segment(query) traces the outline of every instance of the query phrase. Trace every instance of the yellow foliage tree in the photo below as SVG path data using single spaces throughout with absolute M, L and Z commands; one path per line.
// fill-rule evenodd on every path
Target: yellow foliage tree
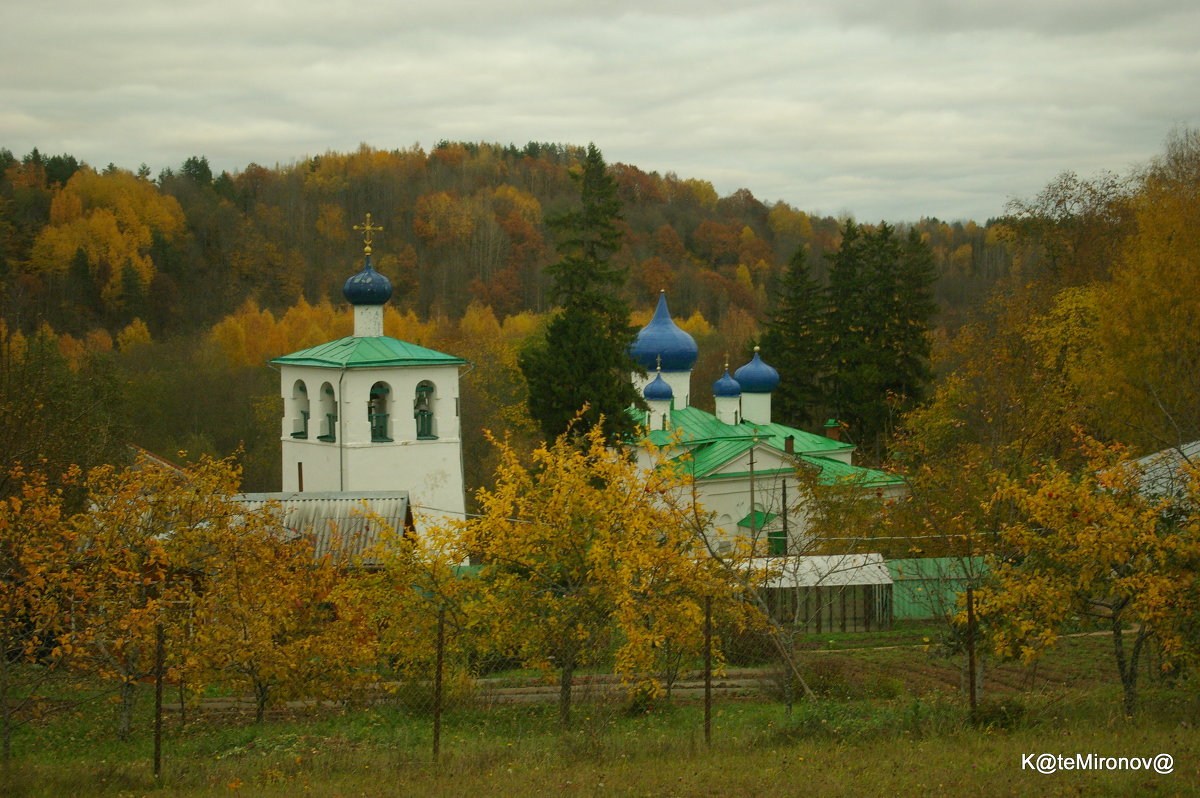
M 1127 715 L 1135 709 L 1139 658 L 1147 641 L 1156 634 L 1168 659 L 1176 659 L 1186 653 L 1189 643 L 1181 631 L 1198 610 L 1192 582 L 1200 554 L 1200 519 L 1195 512 L 1200 494 L 1200 470 L 1185 465 L 1186 496 L 1161 496 L 1149 490 L 1143 471 L 1121 446 L 1103 446 L 1091 440 L 1085 441 L 1086 466 L 1076 474 L 1052 464 L 1023 480 L 1004 479 L 994 500 L 1012 505 L 1019 517 L 1000 531 L 1006 557 L 996 564 L 994 584 L 979 592 L 979 615 L 989 624 L 993 644 L 999 653 L 1031 663 L 1056 641 L 1064 628 L 1079 618 L 1094 618 L 1110 629 L 1114 659 L 1123 688 L 1123 706 Z
M 117 722 L 117 736 L 126 740 L 131 730 L 137 683 L 155 672 L 156 628 L 168 620 L 170 609 L 185 606 L 193 584 L 182 576 L 181 545 L 205 525 L 219 521 L 225 510 L 216 492 L 222 486 L 212 481 L 221 475 L 208 466 L 187 472 L 144 458 L 128 468 L 101 466 L 90 470 L 86 480 L 88 509 L 71 519 L 79 542 L 80 567 L 88 583 L 88 599 L 78 612 L 84 631 L 79 642 L 81 667 L 96 676 L 118 682 L 120 705 Z
M 201 681 L 215 681 L 232 689 L 249 689 L 254 695 L 257 721 L 261 721 L 271 701 L 305 697 L 345 697 L 353 685 L 370 676 L 364 667 L 373 662 L 374 645 L 360 593 L 345 575 L 346 559 L 336 550 L 314 552 L 314 541 L 288 532 L 279 521 L 275 507 L 251 512 L 230 502 L 230 512 L 223 522 L 207 526 L 196 538 L 204 588 L 195 605 L 195 628 L 187 660 L 188 672 Z
M 98 676 L 118 680 L 121 698 L 118 733 L 129 734 L 137 681 L 153 672 L 155 628 L 166 628 L 171 666 L 178 677 L 186 673 L 193 687 L 208 681 L 253 692 L 259 720 L 274 698 L 343 694 L 373 656 L 373 645 L 362 606 L 332 551 L 315 556 L 312 542 L 283 528 L 273 507 L 250 511 L 235 499 L 241 473 L 231 460 L 204 459 L 182 468 L 144 458 L 130 468 L 99 467 L 88 474 L 88 510 L 73 519 L 87 599 L 76 603 L 74 614 L 82 629 L 73 645 L 82 652 L 77 664 Z
M 121 352 L 127 352 L 135 348 L 151 343 L 152 339 L 149 331 L 142 319 L 135 318 L 117 335 L 117 345 Z
M 1110 282 L 1097 286 L 1097 354 L 1093 368 L 1083 375 L 1085 387 L 1116 436 L 1152 451 L 1200 439 L 1200 230 L 1195 222 L 1200 213 L 1200 131 L 1185 131 L 1168 140 L 1167 153 L 1147 170 L 1132 203 L 1134 223 Z
M 383 518 L 371 517 L 371 522 L 381 529 L 380 545 L 369 554 L 373 567 L 354 576 L 355 588 L 366 610 L 369 629 L 376 644 L 380 664 L 399 681 L 404 699 L 417 702 L 417 709 L 431 706 L 431 677 L 437 665 L 438 625 L 442 623 L 444 642 L 442 656 L 445 683 L 449 683 L 452 692 L 464 693 L 471 689 L 478 663 L 470 654 L 483 648 L 477 635 L 463 635 L 471 625 L 468 613 L 475 584 L 452 559 L 446 546 L 448 530 L 438 527 L 430 529 L 418 539 L 403 535 L 403 530 L 391 529 Z
M 599 424 L 579 437 L 569 431 L 552 444 L 539 446 L 527 464 L 505 443 L 496 443 L 501 457 L 494 489 L 479 491 L 481 515 L 458 526 L 460 551 L 476 553 L 486 563 L 472 615 L 487 626 L 490 638 L 498 649 L 516 654 L 526 665 L 558 671 L 560 722 L 569 724 L 574 671 L 614 653 L 616 672 L 654 692 L 658 686 L 652 674 L 658 649 L 669 639 L 695 638 L 701 625 L 703 596 L 725 591 L 725 583 L 688 519 L 667 499 L 682 490 L 681 474 L 669 467 L 644 470 L 623 453 L 606 448 Z
M 123 170 L 106 171 L 103 175 L 85 166 L 77 171 L 55 195 L 51 203 L 50 223 L 39 233 L 31 254 L 31 269 L 39 272 L 60 273 L 68 269 L 79 251 L 84 253 L 89 271 L 99 287 L 105 304 L 115 305 L 121 302 L 126 269 L 132 270 L 142 285 L 147 285 L 154 276 L 155 267 L 149 256 L 156 234 L 171 242 L 182 235 L 185 228 L 183 212 L 174 197 L 160 193 L 155 185 Z
M 18 488 L 0 501 L 0 762 L 7 763 L 11 753 L 12 734 L 16 728 L 39 716 L 40 690 L 73 659 L 80 631 L 71 623 L 73 607 L 88 598 L 87 586 L 77 566 L 77 536 L 64 517 L 61 492 L 49 489 L 45 476 L 15 467 L 7 476 Z

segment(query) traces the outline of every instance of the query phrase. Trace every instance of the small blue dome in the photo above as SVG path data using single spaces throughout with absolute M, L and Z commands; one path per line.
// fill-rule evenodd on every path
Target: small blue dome
M 363 269 L 349 278 L 344 285 L 343 292 L 346 299 L 353 305 L 383 305 L 389 300 L 392 294 L 392 288 L 389 280 L 383 275 L 374 270 L 371 261 L 371 255 L 366 256 Z
M 670 315 L 664 292 L 660 292 L 658 304 L 653 318 L 638 334 L 630 350 L 631 355 L 645 369 L 649 371 L 658 367 L 661 359 L 661 369 L 667 371 L 688 371 L 693 367 L 698 355 L 698 348 L 693 338 L 675 324 Z
M 756 347 L 751 361 L 738 369 L 734 376 L 744 393 L 770 393 L 777 387 L 780 381 L 778 371 L 761 360 L 758 347 Z
M 742 389 L 740 384 L 730 374 L 727 366 L 724 375 L 713 384 L 713 393 L 714 397 L 737 397 L 741 395 Z
M 659 373 L 654 380 L 647 385 L 644 389 L 643 394 L 646 400 L 651 401 L 669 401 L 673 400 L 673 391 L 670 385 L 662 379 L 661 373 Z

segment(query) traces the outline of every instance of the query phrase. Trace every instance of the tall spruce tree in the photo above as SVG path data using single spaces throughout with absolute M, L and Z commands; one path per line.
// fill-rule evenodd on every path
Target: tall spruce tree
M 797 426 L 810 426 L 819 421 L 825 401 L 821 381 L 826 352 L 824 328 L 828 300 L 826 291 L 812 275 L 802 243 L 791 258 L 781 278 L 771 311 L 764 323 L 765 330 L 761 342 L 764 354 L 780 373 L 780 385 L 772 399 L 780 421 Z
M 842 244 L 830 263 L 830 308 L 828 318 L 828 398 L 834 414 L 850 427 L 850 435 L 866 455 L 878 462 L 884 458 L 886 442 L 896 418 L 921 400 L 930 377 L 928 329 L 936 309 L 932 296 L 934 274 L 932 254 L 915 229 L 902 241 L 891 226 L 883 222 L 874 230 L 865 230 L 851 221 L 845 224 Z
M 888 384 L 884 387 L 900 402 L 900 411 L 905 412 L 924 399 L 933 374 L 930 364 L 931 346 L 929 331 L 938 308 L 932 293 L 936 275 L 932 251 L 915 228 L 911 228 L 899 247 L 899 256 L 893 271 L 893 312 L 885 329 L 885 338 L 891 354 Z
M 528 386 L 530 412 L 549 441 L 565 431 L 578 412 L 586 406 L 582 426 L 588 430 L 603 417 L 603 433 L 611 441 L 634 432 L 634 423 L 624 410 L 642 401 L 630 383 L 629 374 L 639 368 L 628 353 L 636 332 L 629 322 L 629 308 L 619 294 L 626 277 L 625 270 L 611 263 L 621 244 L 621 203 L 600 151 L 591 143 L 580 170 L 572 175 L 580 187 L 581 207 L 548 220 L 548 224 L 558 235 L 557 248 L 562 260 L 545 270 L 554 278 L 553 297 L 562 309 L 550 320 L 544 335 L 532 341 L 520 354 L 519 365 Z

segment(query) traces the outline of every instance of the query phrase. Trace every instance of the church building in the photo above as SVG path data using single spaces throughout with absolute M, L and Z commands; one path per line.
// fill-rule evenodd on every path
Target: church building
M 729 368 L 712 386 L 715 413 L 692 406 L 692 369 L 699 353 L 694 339 L 671 319 L 665 292 L 660 294 L 654 317 L 638 334 L 630 352 L 647 373 L 630 376 L 650 409 L 636 412 L 649 440 L 669 457 L 685 463 L 693 475 L 703 508 L 716 514 L 712 534 L 718 549 L 729 546 L 735 537 L 751 538 L 762 555 L 802 554 L 808 542 L 806 507 L 796 479 L 797 467 L 811 469 L 824 484 L 846 479 L 883 500 L 898 498 L 905 491 L 901 480 L 881 471 L 853 465 L 854 445 L 777 423 L 772 418 L 771 397 L 780 380 L 778 372 L 764 361 L 757 347 L 750 360 L 731 374 Z M 651 457 L 643 450 L 638 455 L 648 467 Z
M 348 506 L 369 506 L 386 517 L 402 519 L 406 527 L 444 519 L 460 519 L 466 515 L 459 407 L 459 377 L 466 360 L 384 335 L 384 308 L 393 293 L 389 279 L 372 268 L 371 235 L 381 229 L 372 225 L 369 213 L 364 224 L 354 228 L 364 232 L 364 265 L 346 281 L 342 292 L 354 311 L 354 334 L 272 359 L 271 364 L 279 370 L 284 410 L 281 426 L 283 477 L 282 493 L 248 495 L 246 501 L 279 501 L 285 518 L 304 519 L 305 534 L 325 534 L 319 528 L 331 521 L 347 527 Z

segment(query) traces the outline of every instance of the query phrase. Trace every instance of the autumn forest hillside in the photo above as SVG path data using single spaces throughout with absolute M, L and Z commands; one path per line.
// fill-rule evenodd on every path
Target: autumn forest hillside
M 572 177 L 585 148 L 532 142 L 524 146 L 441 142 L 436 147 L 330 153 L 291 164 L 215 174 L 202 154 L 152 177 L 148 169 L 94 168 L 69 155 L 0 152 L 0 332 L 3 338 L 0 431 L 9 443 L 9 460 L 94 463 L 117 459 L 128 441 L 169 457 L 180 451 L 223 455 L 242 447 L 248 488 L 278 488 L 277 376 L 263 365 L 272 356 L 348 333 L 351 321 L 341 298 L 341 284 L 360 264 L 362 243 L 352 228 L 368 213 L 385 229 L 375 241 L 375 265 L 397 288 L 386 321 L 387 333 L 469 358 L 476 369 L 463 383 L 467 454 L 468 485 L 483 485 L 489 468 L 480 431 L 487 427 L 533 438 L 515 353 L 551 309 L 548 266 L 556 261 L 555 239 L 546 221 L 579 201 Z M 673 313 L 701 346 L 695 384 L 711 384 L 725 363 L 744 358 L 777 300 L 789 258 L 803 250 L 815 281 L 825 284 L 848 221 L 806 213 L 796 202 L 764 201 L 745 188 L 722 198 L 708 182 L 616 163 L 609 166 L 621 199 L 623 242 L 614 259 L 629 274 L 623 290 L 638 325 L 646 320 L 660 289 L 668 290 Z M 1137 230 L 1135 198 L 1146 189 L 1146 173 L 1084 180 L 1064 174 L 1037 197 L 1011 203 L 1011 215 L 982 224 L 921 218 L 891 221 L 901 236 L 914 229 L 932 254 L 937 314 L 930 332 L 943 377 L 980 355 L 965 350 L 1006 314 L 1043 313 L 1062 290 L 1108 279 Z M 994 304 L 999 294 L 1025 296 L 1026 310 Z M 1186 132 L 1168 146 L 1195 147 Z
M 201 155 L 153 179 L 113 167 L 97 171 L 66 155 L 46 157 L 35 151 L 19 159 L 0 149 L 0 229 L 3 233 L 0 268 L 5 284 L 5 319 L 27 332 L 42 321 L 78 337 L 100 327 L 114 334 L 134 318 L 142 318 L 154 339 L 204 329 L 249 300 L 274 311 L 327 297 L 340 301 L 340 287 L 360 252 L 352 226 L 370 212 L 383 229 L 375 264 L 397 287 L 396 305 L 424 316 L 459 318 L 472 301 L 490 306 L 498 317 L 547 310 L 545 267 L 556 255 L 544 221 L 578 199 L 568 173 L 581 157 L 582 148 L 531 143 L 523 147 L 441 142 L 433 151 L 360 149 L 350 154 L 331 153 L 272 170 L 252 163 L 236 174 L 214 175 Z M 721 198 L 707 181 L 644 172 L 631 164 L 611 165 L 623 205 L 624 246 L 616 257 L 630 275 L 626 291 L 633 307 L 646 306 L 663 287 L 683 316 L 698 310 L 714 325 L 729 311 L 759 315 L 781 267 L 799 245 L 808 247 L 815 263 L 838 244 L 839 219 L 813 216 L 783 201 L 763 202 L 747 188 Z M 939 297 L 948 309 L 961 308 L 1011 269 L 1013 259 L 997 227 L 912 219 L 933 248 L 939 271 Z
M 360 262 L 361 243 L 351 227 L 369 213 L 384 228 L 375 245 L 375 264 L 396 286 L 388 333 L 462 354 L 484 367 L 464 389 L 473 425 L 526 432 L 513 350 L 549 308 L 545 268 L 557 255 L 545 220 L 579 200 L 570 176 L 584 148 L 531 142 L 523 147 L 442 142 L 427 153 L 420 148 L 333 153 L 270 169 L 252 163 L 239 172 L 214 174 L 202 155 L 152 178 L 146 169 L 93 168 L 70 155 L 0 153 L 0 320 L 21 347 L 39 337 L 65 358 L 73 375 L 91 388 L 56 397 L 56 418 L 21 422 L 39 444 L 29 452 L 48 456 L 49 425 L 112 415 L 113 432 L 87 445 L 109 449 L 125 438 L 155 451 L 224 454 L 242 444 L 252 487 L 274 487 L 273 374 L 261 365 L 270 357 L 341 334 L 349 328 L 339 289 Z M 746 188 L 721 198 L 709 182 L 613 164 L 622 206 L 623 244 L 615 259 L 630 275 L 624 289 L 629 305 L 647 314 L 660 288 L 668 290 L 674 313 L 702 343 L 698 379 L 714 379 L 724 359 L 743 356 L 789 256 L 804 247 L 818 277 L 825 272 L 824 254 L 838 247 L 842 220 L 811 215 L 785 202 L 764 203 Z M 961 317 L 1013 268 L 1014 253 L 1001 224 L 947 223 L 926 218 L 914 223 L 932 247 L 939 276 L 936 290 L 946 323 Z M 101 400 L 108 390 L 120 396 L 119 403 Z

